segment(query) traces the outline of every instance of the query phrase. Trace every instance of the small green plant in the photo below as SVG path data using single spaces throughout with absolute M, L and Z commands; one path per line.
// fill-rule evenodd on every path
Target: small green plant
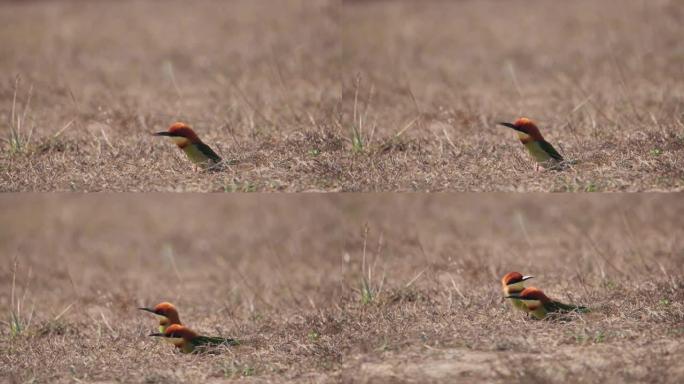
M 28 113 L 32 94 L 33 86 L 30 87 L 22 112 L 17 111 L 17 93 L 19 88 L 20 78 L 18 75 L 15 79 L 15 84 L 10 117 L 9 126 L 9 136 L 6 140 L 9 145 L 9 152 L 12 154 L 22 153 L 26 151 L 30 143 L 33 131 L 33 127 L 27 131 L 25 130 L 28 118 Z
M 9 332 L 11 337 L 15 337 L 18 336 L 24 332 L 29 328 L 33 315 L 33 309 L 29 312 L 28 316 L 24 316 L 22 310 L 22 304 L 25 299 L 16 297 L 16 274 L 18 263 L 16 256 L 13 265 L 11 295 L 11 300 L 9 312 Z M 30 269 L 29 271 L 28 279 L 30 280 Z M 24 287 L 24 291 L 26 292 L 26 287 Z
M 670 304 L 670 303 L 669 299 L 665 298 L 661 298 L 659 301 L 659 305 L 664 306 L 669 306 Z
M 321 152 L 320 151 L 318 148 L 311 148 L 308 152 L 309 156 L 314 157 L 315 157 L 319 156 Z
M 319 340 L 320 338 L 320 334 L 315 330 L 310 330 L 307 335 L 307 339 L 311 342 L 315 342 Z
M 585 188 L 584 192 L 597 192 L 598 190 L 598 189 L 597 185 L 593 183 L 589 183 Z
M 367 263 L 366 257 L 367 239 L 369 229 L 367 224 L 364 227 L 364 236 L 361 271 L 361 275 L 360 300 L 362 304 L 366 305 L 373 302 L 382 289 L 382 285 L 384 281 L 384 277 L 375 287 L 373 284 L 373 267 Z
M 276 180 L 272 180 L 268 182 L 268 185 L 270 189 L 275 190 L 283 189 L 284 187 L 285 186 L 278 181 Z
M 257 185 L 253 183 L 249 182 L 233 182 L 224 186 L 224 192 L 245 192 L 243 193 L 252 192 L 257 192 Z
M 364 144 L 362 138 L 360 134 L 360 130 L 354 127 L 353 126 L 351 134 L 352 146 L 353 151 L 357 153 L 363 152 L 364 148 Z
M 363 152 L 364 148 L 364 144 L 363 140 L 361 136 L 361 132 L 363 127 L 363 118 L 362 114 L 358 110 L 358 93 L 360 86 L 361 77 L 357 75 L 355 87 L 354 102 L 353 114 L 352 121 L 351 136 L 352 148 L 353 152 L 358 153 Z
M 362 277 L 361 297 L 361 301 L 364 305 L 369 304 L 373 301 L 374 297 L 373 289 L 370 285 L 369 281 L 364 277 Z
M 383 341 L 375 350 L 378 352 L 384 352 L 389 350 L 389 343 L 387 337 L 385 337 L 384 336 Z
M 601 331 L 599 331 L 595 334 L 594 339 L 594 343 L 601 343 L 605 341 L 605 333 Z
M 228 378 L 241 377 L 239 376 L 245 377 L 254 376 L 255 372 L 254 368 L 247 365 L 242 365 L 233 361 L 223 364 L 220 369 L 224 377 Z
M 650 150 L 650 155 L 654 157 L 655 157 L 659 156 L 663 154 L 663 150 L 659 148 L 654 148 Z
M 15 337 L 22 333 L 22 332 L 24 328 L 22 320 L 18 312 L 11 310 L 10 317 L 10 336 Z
M 579 344 L 598 343 L 602 343 L 606 341 L 607 336 L 604 331 L 600 330 L 593 332 L 587 329 L 583 329 L 577 333 L 571 334 L 574 338 L 576 343 Z

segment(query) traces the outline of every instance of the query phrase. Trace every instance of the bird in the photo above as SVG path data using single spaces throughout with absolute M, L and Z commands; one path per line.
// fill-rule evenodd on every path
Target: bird
M 159 317 L 159 331 L 163 333 L 170 326 L 175 324 L 182 325 L 179 316 L 178 312 L 174 305 L 168 302 L 163 302 L 158 304 L 152 308 L 143 307 L 137 308 L 140 310 L 146 311 L 154 314 Z
M 531 156 L 536 162 L 537 170 L 539 165 L 549 169 L 560 169 L 564 163 L 564 158 L 556 150 L 552 145 L 545 140 L 534 122 L 526 117 L 521 117 L 513 123 L 502 122 L 496 123 L 498 124 L 518 131 L 518 137 L 521 142 L 527 149 Z
M 533 278 L 533 276 L 523 275 L 518 272 L 509 272 L 502 277 L 501 281 L 504 297 L 513 297 L 519 295 L 523 290 L 525 281 Z M 512 298 L 511 303 L 513 307 L 526 312 L 526 306 L 522 301 L 518 299 Z
M 231 338 L 213 337 L 199 335 L 194 331 L 187 327 L 179 324 L 173 324 L 168 326 L 164 332 L 152 333 L 148 336 L 162 337 L 184 353 L 189 353 L 198 352 L 202 349 L 224 345 L 234 346 L 239 345 L 239 341 Z
M 157 136 L 165 136 L 170 137 L 179 148 L 184 151 L 188 158 L 195 164 L 206 170 L 218 170 L 222 161 L 221 157 L 206 144 L 202 142 L 192 128 L 183 122 L 176 122 L 169 127 L 167 131 L 153 133 Z
M 540 320 L 555 315 L 571 313 L 585 313 L 590 312 L 589 307 L 566 304 L 552 300 L 541 290 L 535 287 L 528 287 L 517 295 L 510 295 L 505 298 L 520 300 L 525 304 L 527 312 L 535 318 Z

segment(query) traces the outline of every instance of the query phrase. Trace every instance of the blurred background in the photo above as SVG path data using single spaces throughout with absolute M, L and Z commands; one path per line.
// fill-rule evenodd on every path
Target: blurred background
M 341 195 L 241 196 L 228 200 L 214 196 L 177 196 L 164 194 L 141 196 L 2 196 L 0 214 L 0 256 L 2 260 L 0 308 L 7 309 L 12 278 L 30 290 L 30 300 L 41 308 L 42 317 L 74 302 L 103 304 L 124 312 L 135 306 L 167 299 L 187 305 L 225 305 L 247 311 L 262 306 L 296 310 L 300 306 L 327 306 L 356 289 L 358 281 L 372 267 L 373 279 L 398 288 L 422 272 L 418 285 L 437 289 L 447 275 L 453 276 L 460 287 L 496 294 L 498 279 L 508 270 L 521 270 L 569 285 L 574 278 L 590 281 L 621 280 L 628 276 L 631 285 L 665 273 L 673 278 L 682 275 L 681 258 L 684 254 L 684 204 L 678 195 L 451 195 Z M 13 277 L 14 261 L 18 267 Z

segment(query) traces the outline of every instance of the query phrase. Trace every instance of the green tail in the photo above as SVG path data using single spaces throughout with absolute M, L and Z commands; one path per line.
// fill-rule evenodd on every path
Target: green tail
M 240 344 L 238 340 L 229 338 L 216 337 L 204 336 L 197 336 L 193 341 L 194 346 L 209 346 L 228 345 L 232 345 L 232 346 Z
M 548 304 L 548 312 L 572 312 L 587 313 L 591 311 L 588 307 L 583 306 L 571 305 L 562 303 L 560 302 L 554 301 Z

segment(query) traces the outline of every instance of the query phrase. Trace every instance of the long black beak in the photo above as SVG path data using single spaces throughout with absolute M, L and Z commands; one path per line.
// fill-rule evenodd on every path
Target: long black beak
M 154 310 L 149 308 L 147 308 L 141 307 L 137 309 L 145 311 L 155 314 L 156 314 Z
M 151 333 L 147 336 L 161 337 L 165 337 L 166 336 L 162 333 L 156 332 L 155 333 Z
M 158 136 L 168 136 L 170 137 L 177 136 L 171 133 L 166 131 L 161 131 L 163 132 L 158 132 L 153 134 L 153 135 Z
M 499 122 L 496 124 L 511 128 L 519 132 L 528 133 L 523 130 L 515 125 L 511 123 L 503 122 Z
M 514 125 L 515 124 L 504 122 L 499 122 L 496 124 L 500 125 L 514 129 L 518 128 Z

